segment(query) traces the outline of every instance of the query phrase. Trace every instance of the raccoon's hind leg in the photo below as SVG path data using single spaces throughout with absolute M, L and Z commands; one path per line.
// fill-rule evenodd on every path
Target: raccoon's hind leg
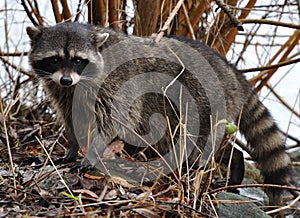
M 231 158 L 230 173 L 230 178 L 228 184 L 229 186 L 234 185 L 239 185 L 241 184 L 244 177 L 245 170 L 244 159 L 243 153 L 241 151 L 234 147 L 234 145 L 230 143 L 226 145 L 221 147 L 216 154 L 216 161 L 226 165 L 227 167 Z M 239 192 L 236 188 L 234 189 L 228 189 L 228 191 L 235 193 L 239 193 Z M 233 148 L 232 158 L 231 156 L 231 152 Z
M 261 103 L 256 95 L 251 94 L 246 103 L 243 109 L 240 124 L 240 128 L 252 150 L 252 158 L 257 162 L 257 166 L 260 170 L 264 178 L 266 184 L 288 185 L 292 182 L 290 174 L 290 157 L 285 151 L 285 147 L 283 141 L 283 135 L 273 120 L 267 108 Z M 280 205 L 281 201 L 281 189 L 267 189 L 267 193 L 269 197 L 269 204 L 274 205 Z

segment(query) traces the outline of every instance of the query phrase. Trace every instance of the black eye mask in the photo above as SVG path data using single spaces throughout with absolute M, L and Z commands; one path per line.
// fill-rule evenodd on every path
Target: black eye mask
M 83 59 L 78 57 L 76 57 L 72 59 L 71 62 L 72 67 L 74 71 L 78 73 L 80 75 L 83 71 L 89 62 L 87 59 Z
M 38 71 L 36 72 L 41 76 L 45 75 L 41 72 L 46 72 L 50 74 L 52 74 L 63 68 L 67 68 L 71 69 L 79 74 L 81 74 L 89 62 L 87 59 L 83 59 L 78 57 L 76 57 L 71 60 L 67 59 L 63 59 L 63 58 L 58 56 L 54 56 L 52 57 L 46 58 L 37 62 L 33 63 L 33 68 Z

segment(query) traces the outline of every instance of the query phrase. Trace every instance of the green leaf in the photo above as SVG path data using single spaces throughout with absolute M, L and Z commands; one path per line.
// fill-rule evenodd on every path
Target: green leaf
M 226 133 L 228 134 L 232 134 L 236 132 L 237 130 L 237 126 L 235 124 L 231 123 L 227 123 L 226 126 Z
M 79 197 L 76 197 L 65 192 L 61 192 L 61 194 L 69 198 L 71 198 L 75 200 L 75 201 L 79 201 Z

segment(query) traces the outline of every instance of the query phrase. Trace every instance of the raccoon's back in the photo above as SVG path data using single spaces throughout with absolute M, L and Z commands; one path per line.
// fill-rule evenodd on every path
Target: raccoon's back
M 290 159 L 285 150 L 281 133 L 266 107 L 262 104 L 243 75 L 230 65 L 225 60 L 205 45 L 201 43 L 186 39 L 178 38 L 163 38 L 159 44 L 152 44 L 148 42 L 143 44 L 144 40 L 140 40 L 141 44 L 132 49 L 137 54 L 141 54 L 141 58 L 135 58 L 116 69 L 116 75 L 119 81 L 126 81 L 138 75 L 142 75 L 140 79 L 146 83 L 136 83 L 131 87 L 132 95 L 146 87 L 152 87 L 156 85 L 163 87 L 158 93 L 164 93 L 166 98 L 173 92 L 172 99 L 179 109 L 182 102 L 176 100 L 176 94 L 186 97 L 188 95 L 182 95 L 180 86 L 173 85 L 177 82 L 187 89 L 191 97 L 187 102 L 194 102 L 196 106 L 197 115 L 190 110 L 186 112 L 191 121 L 197 117 L 202 126 L 200 136 L 203 140 L 197 141 L 202 143 L 206 140 L 210 130 L 210 115 L 214 116 L 219 115 L 219 119 L 225 118 L 229 121 L 234 121 L 239 124 L 240 130 L 245 136 L 249 145 L 252 150 L 252 154 L 265 178 L 266 182 L 278 184 L 289 184 L 291 180 L 289 173 L 289 167 Z M 139 106 L 143 112 L 149 115 L 154 110 L 153 105 L 161 105 L 158 100 L 158 94 L 143 99 L 143 106 Z M 225 114 L 218 113 L 219 104 L 225 103 Z M 170 113 L 171 119 L 179 120 L 176 110 L 173 115 Z M 169 81 L 166 77 L 155 77 L 155 74 L 171 76 Z M 149 118 L 149 116 L 141 116 L 141 123 L 147 123 L 144 117 Z M 160 108 L 164 115 L 166 105 Z M 172 103 L 166 107 L 172 107 Z M 166 83 L 161 82 L 163 79 Z

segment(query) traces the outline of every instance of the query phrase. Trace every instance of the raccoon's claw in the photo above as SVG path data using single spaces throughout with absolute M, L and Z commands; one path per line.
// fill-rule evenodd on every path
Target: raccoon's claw
M 71 162 L 71 161 L 65 158 L 66 157 L 63 157 L 59 158 L 53 161 L 54 164 L 57 165 L 63 164 Z
M 90 171 L 93 167 L 91 163 L 90 165 L 90 162 L 85 158 L 79 163 L 77 163 L 72 166 L 70 170 L 73 171 L 78 170 L 82 173 L 84 173 Z
M 76 156 L 75 158 L 71 157 L 71 158 L 66 155 L 67 156 L 64 156 L 53 161 L 55 165 L 57 165 L 64 164 L 72 162 L 76 160 Z
M 63 164 L 72 162 L 76 160 L 78 152 L 78 146 L 77 144 L 73 144 L 73 145 L 69 147 L 69 148 L 64 156 L 53 161 L 56 164 Z

